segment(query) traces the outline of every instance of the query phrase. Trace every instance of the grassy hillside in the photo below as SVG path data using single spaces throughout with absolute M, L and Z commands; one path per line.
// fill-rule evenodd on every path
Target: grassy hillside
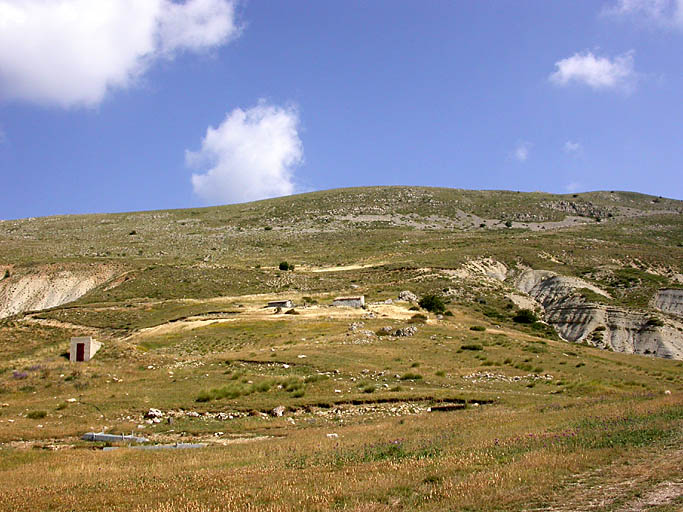
M 680 318 L 653 308 L 652 297 L 659 288 L 679 288 L 683 282 L 683 202 L 626 192 L 598 192 L 569 195 L 398 187 L 324 191 L 240 205 L 185 210 L 56 217 L 0 222 L 0 272 L 13 300 L 56 287 L 60 276 L 114 275 L 76 300 L 38 311 L 26 311 L 0 319 L 0 509 L 83 510 L 458 510 L 616 510 L 658 499 L 662 511 L 682 506 L 683 362 L 615 352 L 561 340 L 552 327 L 542 322 L 521 323 L 511 281 L 524 269 L 549 270 L 581 280 L 606 294 L 578 288 L 586 300 L 641 312 L 675 332 Z M 207 448 L 182 450 L 101 450 L 105 445 L 79 440 L 84 431 L 142 434 L 154 443 L 202 442 Z M 93 335 L 105 345 L 89 363 L 69 363 L 66 353 L 70 336 Z M 438 315 L 397 297 L 402 290 L 443 296 L 447 312 Z M 334 296 L 365 294 L 367 309 L 331 308 Z M 275 297 L 294 300 L 294 313 L 263 307 Z M 158 421 L 146 416 L 151 407 L 162 411 Z M 294 265 L 294 271 L 278 270 L 282 260 Z M 501 267 L 507 273 L 500 279 L 489 275 Z

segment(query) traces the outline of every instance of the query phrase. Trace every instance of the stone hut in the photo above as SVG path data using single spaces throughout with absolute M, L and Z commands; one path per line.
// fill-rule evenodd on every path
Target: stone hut
M 101 348 L 102 344 L 91 337 L 72 337 L 70 343 L 70 362 L 82 362 L 89 361 L 95 354 Z
M 280 300 L 270 301 L 267 303 L 267 307 L 282 308 L 291 308 L 293 307 L 293 303 L 291 300 L 287 299 L 288 300 Z
M 340 297 L 335 298 L 332 304 L 334 306 L 350 307 L 357 308 L 361 308 L 365 306 L 365 298 L 361 295 L 362 296 Z

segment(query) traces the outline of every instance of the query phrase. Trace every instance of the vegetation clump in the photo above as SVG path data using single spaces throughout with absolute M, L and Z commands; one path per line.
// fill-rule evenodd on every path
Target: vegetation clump
M 446 305 L 444 300 L 441 296 L 434 294 L 427 294 L 422 297 L 418 302 L 419 306 L 424 309 L 430 312 L 438 314 L 443 314 L 446 310 Z
M 289 263 L 286 261 L 282 261 L 281 263 L 280 261 L 278 268 L 282 271 L 293 271 L 295 267 L 294 266 L 294 265 Z
M 482 351 L 484 347 L 480 344 L 473 343 L 471 344 L 465 344 L 461 346 L 462 351 L 463 350 L 476 351 Z
M 538 317 L 532 310 L 528 309 L 522 309 L 513 317 L 513 321 L 517 323 L 528 324 L 532 324 L 538 321 Z

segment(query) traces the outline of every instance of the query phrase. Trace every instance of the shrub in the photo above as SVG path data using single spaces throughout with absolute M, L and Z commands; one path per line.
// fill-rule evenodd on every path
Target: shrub
M 445 310 L 444 316 L 453 316 L 453 312 L 449 310 L 447 310 L 446 312 Z
M 294 315 L 299 315 L 300 313 L 294 309 L 293 308 L 286 311 L 285 314 Z
M 462 345 L 461 349 L 464 350 L 476 351 L 480 351 L 483 350 L 483 346 L 480 344 L 464 344 L 466 345 Z
M 436 372 L 435 375 L 441 377 L 445 377 L 446 373 L 444 372 L 446 371 L 440 370 Z
M 442 297 L 438 295 L 432 294 L 427 294 L 421 298 L 418 302 L 419 306 L 424 309 L 431 312 L 439 314 L 444 313 L 446 309 L 445 303 Z
M 4 275 L 3 279 L 5 279 L 9 278 L 11 274 L 10 275 L 10 270 L 8 269 L 6 269 L 4 273 Z
M 427 321 L 427 317 L 423 314 L 418 313 L 412 316 L 408 323 L 424 323 Z
M 401 380 L 419 380 L 423 378 L 421 374 L 411 373 L 409 372 L 400 377 Z
M 486 329 L 486 327 L 477 325 L 470 327 L 470 330 L 475 331 L 485 331 Z
M 516 323 L 532 324 L 538 321 L 538 317 L 532 310 L 526 309 L 522 309 L 513 317 L 513 321 L 518 322 Z
M 648 326 L 655 327 L 659 327 L 664 326 L 664 322 L 660 319 L 656 317 L 653 317 L 649 318 L 645 325 Z
M 290 264 L 286 261 L 283 261 L 279 263 L 279 270 L 286 271 L 293 271 L 294 269 L 294 265 Z
M 505 222 L 505 226 L 509 228 L 511 228 L 513 224 L 512 223 L 510 220 L 508 220 Z
M 38 410 L 34 411 L 30 411 L 27 415 L 28 418 L 33 419 L 41 419 L 46 417 L 47 416 L 47 412 L 42 410 Z
M 360 387 L 360 388 L 363 393 L 371 393 L 375 392 L 376 389 L 375 385 L 371 384 L 367 384 Z

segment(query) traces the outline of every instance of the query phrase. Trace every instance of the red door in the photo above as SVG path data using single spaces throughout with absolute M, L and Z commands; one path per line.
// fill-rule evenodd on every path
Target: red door
M 83 343 L 79 343 L 78 342 L 77 347 L 76 361 L 84 361 L 85 344 Z

